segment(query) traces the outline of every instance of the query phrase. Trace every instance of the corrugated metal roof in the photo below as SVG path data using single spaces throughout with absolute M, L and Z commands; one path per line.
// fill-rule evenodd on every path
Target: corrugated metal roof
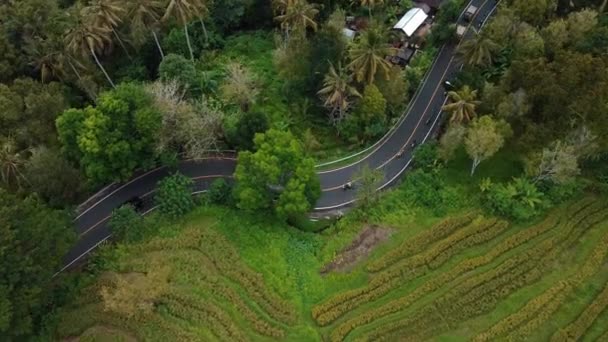
M 409 37 L 411 36 L 426 19 L 429 16 L 420 8 L 412 8 L 405 14 L 393 28 L 401 30 Z

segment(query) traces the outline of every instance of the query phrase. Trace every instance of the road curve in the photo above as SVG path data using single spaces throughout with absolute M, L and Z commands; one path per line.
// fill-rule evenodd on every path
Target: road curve
M 382 170 L 385 179 L 379 189 L 394 185 L 410 164 L 412 155 L 411 143 L 415 141 L 419 144 L 423 142 L 435 132 L 441 120 L 441 108 L 446 100 L 442 84 L 445 79 L 451 77 L 461 66 L 455 59 L 456 43 L 448 43 L 441 48 L 431 68 L 427 74 L 416 95 L 411 101 L 405 116 L 389 134 L 364 158 L 349 165 L 331 170 L 318 172 L 323 191 L 315 207 L 314 211 L 324 211 L 341 208 L 348 205 L 354 201 L 355 191 L 344 191 L 341 186 L 351 180 L 363 164 Z M 79 240 L 64 258 L 64 266 L 58 273 L 71 267 L 111 236 L 107 222 L 113 210 L 135 196 L 141 197 L 144 201 L 144 214 L 153 210 L 152 196 L 158 182 L 169 174 L 169 170 L 163 166 L 137 175 L 129 181 L 114 187 L 99 198 L 92 199 L 74 220 Z M 177 171 L 195 180 L 195 193 L 204 192 L 214 179 L 232 176 L 236 166 L 235 155 L 228 153 L 207 158 L 180 161 Z M 497 0 L 470 0 L 471 4 L 478 6 L 479 10 L 471 25 L 481 27 L 497 6 Z M 406 151 L 401 157 L 395 157 L 402 148 Z

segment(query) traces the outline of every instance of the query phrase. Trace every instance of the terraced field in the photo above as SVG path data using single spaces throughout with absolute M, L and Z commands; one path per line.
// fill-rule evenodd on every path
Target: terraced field
M 123 247 L 116 274 L 149 274 L 169 264 L 168 287 L 158 295 L 151 310 L 128 318 L 107 310 L 100 294 L 116 285 L 116 275 L 104 275 L 61 318 L 60 337 L 112 335 L 109 340 L 261 341 L 266 340 L 303 341 L 417 341 L 428 340 L 471 341 L 523 340 L 546 341 L 605 341 L 608 336 L 608 202 L 595 196 L 589 196 L 558 208 L 531 226 L 513 225 L 506 221 L 472 212 L 447 218 L 378 253 L 350 274 L 324 278 L 317 273 L 292 283 L 290 279 L 270 276 L 264 268 L 240 257 L 258 249 L 263 254 L 265 246 L 240 245 L 212 226 L 189 228 L 172 238 L 157 238 L 141 244 Z M 289 302 L 277 294 L 276 283 L 292 287 Z M 316 259 L 318 272 L 327 260 Z M 311 293 L 320 300 L 308 301 Z M 293 333 L 304 328 L 308 334 Z M 302 258 L 316 258 L 315 252 Z M 281 254 L 274 253 L 274 258 L 282 258 Z
M 99 295 L 102 288 L 109 289 L 116 285 L 110 274 L 104 274 L 96 284 L 87 289 L 79 301 L 73 305 L 73 309 L 63 316 L 59 331 L 61 336 L 75 336 L 88 333 L 91 328 L 111 327 L 142 340 L 167 341 L 195 341 L 202 340 L 247 341 L 253 339 L 279 339 L 284 337 L 286 329 L 297 320 L 293 306 L 279 298 L 266 287 L 262 278 L 242 263 L 233 247 L 223 238 L 211 229 L 204 227 L 186 229 L 178 238 L 155 239 L 145 243 L 128 247 L 121 254 L 126 262 L 120 265 L 120 274 L 150 274 L 163 265 L 171 265 L 168 281 L 168 288 L 160 292 L 154 302 L 152 312 L 139 312 L 128 319 L 106 308 Z
M 329 334 L 331 342 L 349 339 L 360 341 L 424 340 L 443 334 L 455 339 L 483 341 L 493 341 L 498 339 L 521 340 L 534 336 L 542 326 L 551 323 L 552 317 L 578 289 L 602 270 L 604 278 L 608 253 L 608 207 L 604 201 L 589 197 L 553 213 L 537 225 L 517 230 L 510 230 L 507 223 L 493 219 L 474 219 L 469 215 L 446 220 L 410 240 L 394 250 L 369 263 L 367 269 L 373 271 L 368 286 L 334 295 L 312 308 L 313 317 L 320 326 L 330 325 Z M 577 319 L 552 335 L 553 340 L 568 340 L 583 336 L 601 313 L 606 319 L 604 291 L 598 294 Z M 500 304 L 510 301 L 512 296 L 535 284 L 546 287 L 536 296 L 518 293 L 517 302 L 525 301 L 525 305 L 516 309 L 511 301 L 512 311 L 504 315 L 505 310 L 496 311 Z M 486 318 L 471 324 L 466 324 L 478 317 Z M 582 261 L 579 265 L 572 263 L 573 259 Z

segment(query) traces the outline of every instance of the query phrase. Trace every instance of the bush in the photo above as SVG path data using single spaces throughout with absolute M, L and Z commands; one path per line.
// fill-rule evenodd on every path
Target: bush
M 446 184 L 442 176 L 437 172 L 426 172 L 423 170 L 415 170 L 406 177 L 402 188 L 407 197 L 416 203 L 431 210 L 438 215 L 442 214 L 447 209 L 455 203 L 455 195 Z
M 438 160 L 438 146 L 435 141 L 431 141 L 418 146 L 414 151 L 413 156 L 413 162 L 415 167 L 422 170 L 426 171 L 430 171 L 435 169 L 439 167 Z
M 182 87 L 188 90 L 191 94 L 200 91 L 200 85 L 199 76 L 194 64 L 191 60 L 187 59 L 181 55 L 172 54 L 168 54 L 160 64 L 159 67 L 159 76 L 162 81 L 175 81 Z
M 194 201 L 191 194 L 193 183 L 191 179 L 176 172 L 174 175 L 167 177 L 159 182 L 158 187 L 158 192 L 155 198 L 156 203 L 160 212 L 172 218 L 176 218 L 185 214 L 191 210 L 194 206 Z
M 142 228 L 143 230 L 143 218 L 137 213 L 132 205 L 126 204 L 117 209 L 114 210 L 110 219 L 109 224 L 112 234 L 117 240 L 130 242 L 140 240 L 143 235 Z
M 243 113 L 234 126 L 228 124 L 226 128 L 226 138 L 230 146 L 240 150 L 254 150 L 254 144 L 253 139 L 256 133 L 264 133 L 269 127 L 268 117 L 262 113 L 253 111 Z
M 230 205 L 233 203 L 232 190 L 233 187 L 232 184 L 227 182 L 223 177 L 212 182 L 208 190 L 207 195 L 208 198 L 211 203 L 221 205 Z
M 544 195 L 535 184 L 524 178 L 515 178 L 512 182 L 505 184 L 495 184 L 490 186 L 486 193 L 485 199 L 484 203 L 491 211 L 500 215 L 521 221 L 528 220 L 535 216 L 539 215 L 543 210 L 548 208 L 549 204 Z

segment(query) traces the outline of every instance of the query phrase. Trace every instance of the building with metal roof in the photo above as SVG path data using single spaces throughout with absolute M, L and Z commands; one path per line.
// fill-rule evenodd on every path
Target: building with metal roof
M 428 16 L 423 9 L 419 8 L 412 8 L 403 16 L 393 28 L 397 30 L 401 30 L 410 38 L 418 28 L 424 23 Z

